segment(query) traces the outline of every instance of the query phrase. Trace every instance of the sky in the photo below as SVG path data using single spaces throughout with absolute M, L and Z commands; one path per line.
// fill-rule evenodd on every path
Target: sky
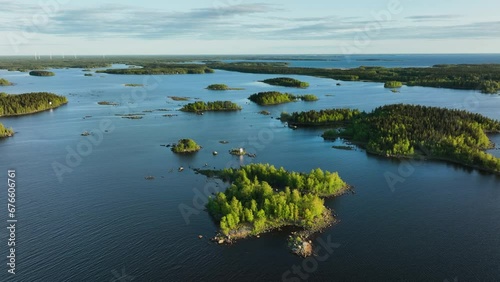
M 348 1 L 316 0 L 277 0 L 273 1 L 251 0 L 140 0 L 91 0 L 81 1 L 59 0 L 0 0 L 0 55 L 51 55 L 56 56 L 150 54 L 175 55 L 239 54 L 374 54 L 453 53 L 500 53 L 500 0 L 352 0 Z

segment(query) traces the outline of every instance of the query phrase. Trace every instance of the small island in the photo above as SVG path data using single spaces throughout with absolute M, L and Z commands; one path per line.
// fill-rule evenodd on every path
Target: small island
M 35 71 L 30 71 L 29 74 L 30 76 L 34 76 L 45 77 L 55 76 L 55 73 L 50 71 L 34 70 Z
M 401 88 L 403 85 L 403 83 L 398 81 L 389 81 L 384 84 L 385 89 L 386 88 L 391 88 L 393 89 L 397 88 Z
M 289 172 L 282 167 L 278 169 L 269 164 L 249 164 L 238 169 L 210 170 L 197 170 L 197 172 L 209 177 L 215 177 L 230 182 L 230 186 L 225 192 L 221 192 L 210 198 L 207 204 L 208 213 L 219 223 L 221 233 L 216 237 L 216 241 L 230 243 L 235 240 L 253 236 L 285 226 L 292 226 L 302 228 L 295 236 L 298 242 L 331 225 L 336 221 L 332 214 L 332 211 L 325 207 L 323 198 L 337 196 L 346 192 L 350 187 L 339 177 L 338 173 L 333 173 L 319 169 L 315 169 L 308 173 Z M 301 255 L 311 255 L 301 253 L 298 249 L 291 246 L 294 252 Z
M 3 78 L 0 78 L 0 86 L 11 86 L 14 84 L 9 81 Z
M 145 85 L 143 84 L 128 83 L 123 86 L 130 87 L 142 87 Z
M 24 115 L 31 114 L 60 107 L 68 102 L 66 97 L 57 95 L 52 93 L 42 92 L 37 93 L 28 93 L 15 95 L 11 95 L 4 93 L 0 93 L 0 116 L 11 116 Z
M 302 95 L 295 95 L 288 93 L 283 93 L 275 91 L 270 91 L 266 92 L 261 92 L 253 94 L 247 99 L 261 106 L 274 105 L 292 102 L 299 100 L 308 101 L 316 101 L 319 99 L 314 95 L 310 94 Z
M 295 79 L 286 77 L 278 77 L 280 78 L 267 79 L 259 82 L 262 82 L 270 85 L 279 86 L 289 87 L 300 88 L 305 88 L 309 87 L 309 83 L 300 81 L 300 80 Z
M 169 96 L 167 97 L 175 101 L 189 101 L 190 99 L 191 98 L 187 97 L 173 96 Z
M 180 110 L 186 112 L 190 112 L 201 113 L 207 111 L 238 111 L 242 109 L 240 106 L 230 101 L 217 101 L 211 102 L 195 101 L 197 102 L 187 104 L 183 106 Z
M 108 105 L 115 106 L 119 105 L 119 104 L 115 102 L 105 101 L 100 101 L 96 103 L 99 105 Z
M 441 160 L 451 162 L 494 173 L 500 174 L 500 159 L 484 151 L 495 147 L 488 137 L 486 133 L 500 133 L 500 121 L 491 119 L 478 114 L 471 113 L 461 110 L 453 110 L 442 108 L 399 104 L 380 107 L 369 113 L 361 113 L 350 118 L 343 129 L 335 129 L 326 131 L 322 136 L 328 140 L 334 140 L 339 137 L 346 139 L 366 149 L 368 153 L 397 158 L 420 158 Z
M 94 75 L 91 73 L 85 73 L 84 76 L 89 77 Z
M 225 84 L 211 84 L 205 89 L 216 91 L 221 91 L 238 90 L 245 90 L 242 88 L 232 88 L 228 86 Z
M 11 137 L 14 135 L 14 132 L 12 128 L 5 128 L 3 124 L 1 122 L 0 125 L 0 138 Z
M 178 141 L 178 143 L 171 147 L 171 150 L 175 153 L 182 153 L 180 154 L 189 153 L 193 153 L 198 151 L 201 150 L 201 146 L 198 145 L 194 140 L 190 139 L 182 139 Z

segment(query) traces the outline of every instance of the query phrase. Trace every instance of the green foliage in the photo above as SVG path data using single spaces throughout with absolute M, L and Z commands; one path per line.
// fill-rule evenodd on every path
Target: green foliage
M 5 79 L 1 78 L 0 79 L 0 86 L 11 86 L 12 84 L 11 82 Z
M 225 84 L 212 84 L 207 87 L 207 89 L 212 90 L 223 91 L 231 89 Z
M 380 107 L 368 114 L 364 113 L 353 118 L 343 131 L 339 132 L 332 130 L 325 132 L 323 137 L 327 139 L 333 139 L 341 136 L 365 144 L 367 150 L 373 153 L 389 156 L 404 157 L 411 157 L 417 154 L 421 154 L 491 171 L 500 172 L 500 159 L 482 151 L 493 146 L 486 133 L 491 132 L 500 132 L 500 122 L 480 115 L 460 110 L 453 110 L 431 107 L 398 104 Z
M 208 211 L 216 220 L 220 220 L 220 227 L 222 232 L 227 235 L 230 231 L 235 230 L 243 224 L 250 224 L 253 228 L 252 233 L 256 234 L 276 226 L 293 225 L 308 228 L 314 227 L 315 220 L 321 217 L 326 210 L 324 202 L 319 196 L 331 196 L 342 192 L 347 186 L 336 173 L 325 172 L 320 169 L 316 169 L 307 174 L 292 172 L 288 172 L 283 168 L 277 169 L 273 166 L 268 164 L 252 164 L 236 169 L 226 169 L 217 172 L 219 177 L 230 180 L 233 184 L 224 192 L 218 193 L 214 198 L 210 197 L 207 206 Z
M 271 85 L 288 87 L 305 88 L 309 87 L 309 83 L 300 81 L 296 79 L 284 77 L 278 77 L 280 78 L 267 79 L 260 82 L 263 82 Z
M 0 138 L 9 137 L 10 137 L 14 135 L 14 132 L 12 128 L 5 128 L 3 124 L 1 122 L 0 124 Z
M 190 112 L 194 112 L 215 111 L 236 111 L 241 110 L 241 107 L 234 103 L 230 101 L 222 101 L 208 102 L 196 101 L 196 102 L 185 105 L 181 108 L 181 111 Z
M 31 71 L 30 70 L 29 75 L 34 76 L 43 76 L 41 77 L 55 76 L 55 73 L 50 71 L 45 71 L 37 70 L 33 70 L 35 71 Z
M 292 102 L 297 100 L 297 97 L 291 94 L 287 93 L 283 93 L 275 91 L 271 91 L 267 92 L 262 92 L 254 94 L 251 95 L 248 99 L 258 104 L 259 105 L 272 105 L 285 103 Z
M 389 81 L 384 84 L 385 89 L 386 88 L 400 88 L 404 85 L 401 82 L 397 81 Z
M 199 74 L 214 73 L 213 69 L 201 64 L 173 64 L 160 63 L 156 64 L 149 64 L 141 68 L 114 69 L 101 70 L 95 71 L 98 73 L 119 74 L 124 75 L 161 75 L 184 74 Z
M 455 65 L 438 65 L 426 68 L 396 68 L 374 67 L 363 67 L 348 69 L 328 69 L 308 68 L 292 67 L 276 65 L 260 65 L 248 63 L 246 64 L 224 63 L 213 63 L 208 65 L 213 68 L 248 73 L 279 74 L 292 75 L 308 75 L 312 76 L 330 78 L 338 80 L 352 81 L 356 80 L 381 82 L 396 81 L 402 82 L 409 86 L 422 86 L 442 88 L 476 90 L 480 90 L 486 93 L 495 93 L 499 90 L 500 76 L 500 64 Z
M 342 123 L 350 120 L 354 117 L 361 114 L 360 110 L 342 109 L 328 109 L 317 111 L 313 110 L 305 112 L 295 112 L 291 114 L 286 113 L 282 113 L 281 117 L 281 121 L 290 123 L 288 125 L 314 126 L 322 126 Z
M 9 116 L 18 115 L 29 114 L 55 108 L 67 103 L 66 97 L 56 95 L 51 93 L 42 92 L 40 93 L 31 93 L 15 95 L 8 95 L 3 93 L 0 97 L 0 116 Z
M 194 140 L 190 139 L 180 139 L 177 144 L 170 149 L 175 153 L 191 153 L 199 151 L 201 148 Z
M 307 95 L 296 96 L 299 97 L 301 100 L 306 101 L 315 101 L 319 100 L 318 97 L 312 94 L 305 94 Z

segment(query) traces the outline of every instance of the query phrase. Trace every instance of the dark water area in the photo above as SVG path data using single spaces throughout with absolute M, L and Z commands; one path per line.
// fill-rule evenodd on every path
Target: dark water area
M 444 162 L 397 161 L 370 155 L 360 149 L 350 151 L 334 149 L 332 145 L 341 145 L 343 141 L 327 142 L 320 137 L 322 129 L 292 130 L 276 119 L 283 110 L 288 112 L 335 107 L 359 108 L 368 111 L 385 104 L 405 103 L 463 109 L 500 119 L 500 96 L 476 92 L 404 86 L 397 95 L 384 88 L 382 83 L 342 82 L 342 86 L 336 86 L 337 81 L 303 76 L 291 76 L 311 83 L 309 89 L 286 89 L 257 82 L 274 76 L 218 71 L 205 75 L 153 76 L 123 76 L 100 74 L 86 78 L 80 69 L 55 70 L 56 76 L 48 78 L 30 77 L 25 73 L 0 71 L 0 76 L 16 84 L 3 90 L 9 93 L 47 91 L 67 96 L 70 103 L 57 109 L 33 115 L 13 118 L 0 118 L 0 122 L 18 132 L 14 137 L 0 140 L 0 203 L 5 211 L 7 206 L 7 169 L 15 169 L 17 173 L 17 275 L 7 275 L 7 249 L 2 247 L 0 281 L 133 281 L 198 281 L 344 281 L 500 281 L 500 177 Z M 253 162 L 273 164 L 291 170 L 307 172 L 315 168 L 338 172 L 344 180 L 355 187 L 355 193 L 327 200 L 325 204 L 336 212 L 340 222 L 313 238 L 321 258 L 305 260 L 290 254 L 286 246 L 287 230 L 277 231 L 228 246 L 219 246 L 209 241 L 218 228 L 201 206 L 210 193 L 224 189 L 224 184 L 194 173 L 190 168 L 210 167 L 214 168 L 235 167 Z M 231 113 L 206 113 L 202 116 L 177 111 L 185 102 L 172 101 L 168 96 L 183 96 L 206 101 L 230 100 L 242 106 L 243 111 Z M 295 94 L 313 93 L 321 99 L 316 102 L 299 102 L 262 108 L 247 100 L 248 95 L 265 90 L 289 91 Z M 193 156 L 177 156 L 164 146 L 182 138 L 193 138 L 204 148 Z M 430 59 L 424 64 L 496 61 L 498 56 L 479 55 L 473 60 L 451 59 L 449 55 Z M 241 91 L 212 92 L 203 88 L 215 82 L 246 89 Z M 228 149 L 242 147 L 258 155 L 254 158 L 230 156 Z M 4 211 L 0 216 L 2 227 L 0 242 L 6 244 L 9 234 L 5 231 L 7 216 Z M 143 119 L 130 121 L 115 114 L 144 113 Z M 54 164 L 68 167 L 58 177 L 54 170 Z M 119 106 L 100 106 L 97 101 L 118 102 Z M 125 83 L 144 83 L 144 88 L 124 87 Z M 395 61 L 378 61 L 373 64 L 389 66 Z M 491 140 L 500 146 L 500 135 L 493 135 Z M 79 134 L 89 130 L 95 134 L 86 138 Z M 264 109 L 270 111 L 271 117 L 257 114 Z M 293 64 L 311 64 L 311 61 L 289 61 Z M 80 160 L 74 157 L 73 151 L 80 151 Z M 142 112 L 157 109 L 169 109 L 165 111 Z M 417 56 L 406 64 L 421 60 Z M 155 180 L 146 180 L 145 176 L 154 176 Z M 500 150 L 491 150 L 497 157 Z

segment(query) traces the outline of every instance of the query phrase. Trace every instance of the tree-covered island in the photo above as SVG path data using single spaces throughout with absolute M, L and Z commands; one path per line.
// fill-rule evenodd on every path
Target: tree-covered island
M 13 85 L 11 82 L 3 78 L 0 78 L 0 86 L 9 86 Z
M 319 99 L 314 95 L 310 94 L 302 95 L 295 95 L 288 93 L 283 93 L 275 91 L 270 91 L 266 92 L 261 92 L 253 94 L 247 99 L 259 105 L 263 106 L 270 105 L 274 105 L 292 102 L 299 100 L 308 101 L 316 101 Z
M 409 158 L 422 157 L 447 161 L 495 173 L 500 173 L 500 159 L 484 151 L 494 147 L 486 133 L 500 133 L 500 122 L 480 115 L 460 110 L 454 110 L 432 107 L 399 104 L 380 107 L 369 113 L 356 114 L 346 120 L 347 122 L 344 128 L 340 130 L 336 129 L 326 131 L 323 136 L 326 139 L 334 139 L 341 137 L 351 141 L 365 148 L 368 152 L 388 157 Z
M 11 116 L 31 114 L 47 110 L 56 108 L 65 104 L 68 102 L 66 97 L 57 95 L 52 93 L 41 92 L 39 93 L 30 93 L 14 95 L 10 95 L 5 93 L 0 93 L 0 116 Z
M 224 192 L 219 192 L 214 198 L 210 197 L 207 206 L 208 213 L 219 223 L 221 234 L 218 238 L 226 242 L 255 235 L 285 226 L 295 226 L 303 229 L 299 237 L 305 238 L 318 231 L 332 224 L 335 220 L 330 210 L 325 206 L 322 198 L 341 195 L 351 188 L 336 173 L 315 169 L 308 173 L 289 172 L 282 168 L 278 169 L 268 164 L 249 164 L 238 169 L 208 170 L 198 170 L 198 172 L 209 177 L 216 177 L 230 182 L 230 187 Z
M 102 70 L 97 70 L 96 73 L 118 74 L 121 75 L 164 75 L 187 74 L 203 74 L 212 73 L 215 71 L 203 64 L 178 64 L 158 63 L 156 64 L 148 64 L 141 68 L 112 69 Z
M 268 79 L 261 81 L 259 81 L 270 85 L 279 86 L 290 87 L 301 88 L 305 88 L 309 87 L 309 83 L 301 81 L 296 79 L 285 77 L 280 77 L 276 78 Z
M 198 151 L 201 150 L 201 146 L 198 145 L 194 140 L 190 139 L 180 139 L 177 144 L 176 144 L 170 149 L 175 153 L 193 153 Z
M 12 128 L 5 128 L 3 124 L 1 122 L 0 125 L 0 138 L 11 137 L 14 135 L 14 132 Z
M 197 102 L 187 104 L 183 106 L 180 110 L 186 112 L 194 112 L 198 113 L 208 111 L 238 111 L 242 109 L 240 106 L 230 101 L 217 101 L 211 102 L 195 101 Z
M 37 76 L 44 77 L 55 76 L 55 73 L 50 71 L 36 70 L 32 71 L 30 71 L 29 74 L 31 76 Z
M 229 85 L 223 84 L 211 84 L 205 89 L 216 91 L 221 91 L 238 90 L 245 90 L 242 88 L 234 88 L 227 86 Z

